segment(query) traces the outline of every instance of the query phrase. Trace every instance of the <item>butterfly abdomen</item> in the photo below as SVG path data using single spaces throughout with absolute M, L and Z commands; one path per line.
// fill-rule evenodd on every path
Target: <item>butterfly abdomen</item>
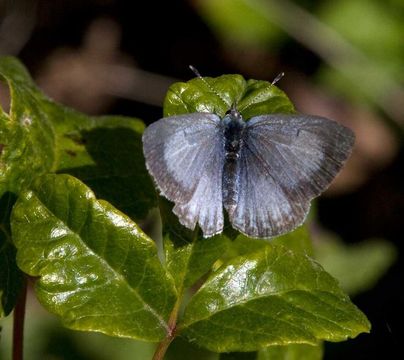
M 222 182 L 222 190 L 223 204 L 227 211 L 231 211 L 236 206 L 238 198 L 238 183 L 237 178 L 240 154 L 243 143 L 243 134 L 245 127 L 245 123 L 242 119 L 241 115 L 237 112 L 225 116 L 222 121 L 224 140 L 224 158 Z

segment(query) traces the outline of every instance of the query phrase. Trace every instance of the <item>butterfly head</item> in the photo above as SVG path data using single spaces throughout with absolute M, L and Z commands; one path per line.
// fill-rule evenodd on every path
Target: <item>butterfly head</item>
M 230 109 L 226 112 L 225 117 L 226 118 L 227 118 L 231 121 L 237 122 L 241 122 L 243 121 L 241 113 L 237 110 L 236 103 L 233 103 Z

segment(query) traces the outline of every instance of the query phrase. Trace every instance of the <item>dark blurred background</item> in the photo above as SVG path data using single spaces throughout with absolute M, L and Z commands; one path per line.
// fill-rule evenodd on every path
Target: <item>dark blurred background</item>
M 353 157 L 327 193 L 318 200 L 312 228 L 318 259 L 341 283 L 351 295 L 355 303 L 369 318 L 373 327 L 372 332 L 346 342 L 325 345 L 325 359 L 365 359 L 394 358 L 401 352 L 403 295 L 403 247 L 404 183 L 403 160 L 404 96 L 404 0 L 398 0 L 322 0 L 283 1 L 267 0 L 181 0 L 177 1 L 69 0 L 0 0 L 0 55 L 15 55 L 22 60 L 45 93 L 57 101 L 89 114 L 119 114 L 140 118 L 148 124 L 162 117 L 162 104 L 166 90 L 172 82 L 193 78 L 187 65 L 192 64 L 205 76 L 217 76 L 227 73 L 239 73 L 246 77 L 271 81 L 281 70 L 287 74 L 277 85 L 287 93 L 300 112 L 328 116 L 355 130 L 357 139 Z M 62 329 L 57 319 L 49 316 L 31 298 L 27 332 L 28 346 L 32 348 L 32 359 L 141 359 L 150 357 L 150 349 L 139 343 L 71 332 Z M 1 345 L 0 359 L 9 340 L 4 334 Z M 7 97 L 0 87 L 0 100 L 7 108 Z

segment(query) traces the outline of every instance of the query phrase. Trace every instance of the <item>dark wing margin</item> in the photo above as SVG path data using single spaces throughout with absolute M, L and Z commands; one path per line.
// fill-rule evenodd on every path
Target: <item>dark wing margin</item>
M 193 113 L 164 118 L 150 125 L 145 131 L 143 137 L 143 148 L 147 167 L 162 195 L 175 204 L 173 212 L 178 216 L 180 223 L 193 230 L 198 222 L 205 237 L 212 236 L 223 231 L 222 182 L 223 161 L 224 155 L 222 132 L 220 126 L 220 119 L 217 115 L 208 113 Z
M 343 166 L 352 151 L 355 137 L 351 130 L 331 120 L 322 117 L 305 115 L 291 115 L 276 114 L 253 117 L 248 123 L 244 135 L 244 141 L 239 160 L 238 173 L 238 199 L 237 206 L 228 214 L 232 225 L 241 232 L 251 237 L 268 238 L 280 235 L 289 232 L 304 222 L 309 210 L 311 200 L 322 193 L 326 189 Z

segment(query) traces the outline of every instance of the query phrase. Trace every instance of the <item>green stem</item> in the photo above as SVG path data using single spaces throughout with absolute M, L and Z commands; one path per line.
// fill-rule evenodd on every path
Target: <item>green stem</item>
M 162 360 L 170 344 L 174 338 L 175 337 L 168 336 L 161 342 L 159 344 L 157 348 L 153 357 L 153 360 Z
M 18 301 L 14 310 L 13 321 L 13 339 L 12 360 L 23 360 L 23 348 L 24 326 L 25 315 L 27 292 L 27 283 L 25 282 Z
M 170 316 L 168 323 L 168 330 L 166 338 L 162 341 L 161 341 L 157 347 L 152 360 L 162 360 L 164 357 L 167 350 L 169 346 L 176 336 L 177 330 L 176 326 L 179 308 L 181 304 L 182 299 L 182 295 L 180 295 L 177 300 L 171 313 Z

